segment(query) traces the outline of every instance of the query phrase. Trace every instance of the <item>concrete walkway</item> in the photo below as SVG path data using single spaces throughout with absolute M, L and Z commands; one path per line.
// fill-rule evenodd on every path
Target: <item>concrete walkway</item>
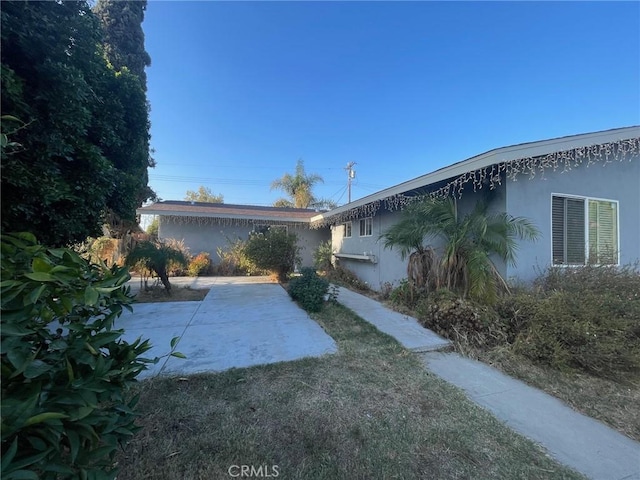
M 554 397 L 514 379 L 487 365 L 452 353 L 433 351 L 446 346 L 447 341 L 419 325 L 416 319 L 389 310 L 374 300 L 340 287 L 338 301 L 385 333 L 391 335 L 407 348 L 419 353 L 427 368 L 448 382 L 463 389 L 471 400 L 492 412 L 495 416 L 516 431 L 542 445 L 555 459 L 592 479 L 603 480 L 623 480 L 640 479 L 640 444 L 597 421 L 575 411 Z
M 270 282 L 266 277 L 208 277 L 210 278 L 171 279 L 173 286 L 209 287 L 210 291 L 202 302 L 172 302 L 135 304 L 133 313 L 125 312 L 116 322 L 116 328 L 125 328 L 124 340 L 133 341 L 140 336 L 151 341 L 153 348 L 145 355 L 149 358 L 163 357 L 160 362 L 141 374 L 140 378 L 158 375 L 183 375 L 208 371 L 220 371 L 235 367 L 242 367 L 293 360 L 311 356 L 319 356 L 337 351 L 337 346 L 331 337 L 296 304 L 279 284 Z M 185 355 L 187 359 L 164 356 L 171 351 L 170 342 L 173 337 L 181 337 L 175 349 Z
M 384 306 L 380 303 L 365 296 L 339 286 L 338 302 L 352 310 L 361 317 L 374 325 L 381 331 L 393 337 L 406 348 L 416 353 L 437 350 L 449 347 L 452 343 L 431 331 L 421 326 L 416 319 L 396 312 Z

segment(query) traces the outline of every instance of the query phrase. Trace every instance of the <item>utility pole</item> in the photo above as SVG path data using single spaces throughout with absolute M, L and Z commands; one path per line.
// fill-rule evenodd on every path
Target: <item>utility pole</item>
M 346 167 L 345 170 L 347 171 L 348 179 L 348 203 L 352 202 L 351 201 L 351 189 L 352 181 L 355 177 L 355 170 L 353 170 L 353 168 L 356 164 L 356 162 L 349 162 Z

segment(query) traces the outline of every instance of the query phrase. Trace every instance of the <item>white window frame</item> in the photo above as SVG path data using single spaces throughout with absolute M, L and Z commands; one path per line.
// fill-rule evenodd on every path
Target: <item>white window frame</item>
M 351 238 L 352 236 L 352 231 L 353 227 L 352 226 L 352 222 L 346 222 L 342 225 L 344 225 L 343 234 L 343 238 Z
M 589 240 L 589 201 L 599 201 L 613 203 L 616 205 L 616 238 L 617 242 L 616 249 L 616 259 L 615 263 L 609 264 L 603 264 L 609 266 L 620 266 L 620 224 L 619 215 L 620 217 L 619 201 L 611 199 L 596 197 L 590 197 L 570 194 L 558 193 L 551 193 L 549 207 L 550 215 L 549 219 L 550 225 L 550 231 L 551 267 L 567 268 L 566 267 L 572 268 L 585 266 L 589 264 L 589 253 L 590 249 Z M 557 197 L 579 199 L 584 201 L 584 210 L 585 260 L 585 264 L 555 264 L 553 256 L 553 197 Z
M 366 217 L 362 219 L 360 219 L 359 228 L 360 237 L 367 237 L 372 236 L 373 230 L 373 218 L 371 217 Z M 363 235 L 363 230 L 364 230 L 365 233 Z M 369 233 L 366 233 L 368 229 Z M 368 226 L 370 228 L 367 228 L 367 224 Z M 363 225 L 364 225 L 364 229 L 363 229 Z

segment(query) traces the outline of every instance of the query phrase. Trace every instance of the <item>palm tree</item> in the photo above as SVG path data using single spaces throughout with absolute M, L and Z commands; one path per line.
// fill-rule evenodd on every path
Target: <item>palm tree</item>
M 538 239 L 539 231 L 529 220 L 504 213 L 489 213 L 487 204 L 479 201 L 471 212 L 462 217 L 458 213 L 456 202 L 451 198 L 441 199 L 427 199 L 410 205 L 402 214 L 400 221 L 388 229 L 382 236 L 385 248 L 397 248 L 403 260 L 409 257 L 408 272 L 409 280 L 418 288 L 434 289 L 447 288 L 474 299 L 490 303 L 495 300 L 498 286 L 507 288 L 506 283 L 491 260 L 491 256 L 495 255 L 509 265 L 515 265 L 518 244 L 516 239 L 533 240 Z M 424 247 L 427 239 L 439 239 L 444 242 L 439 254 L 432 246 Z
M 152 271 L 158 276 L 163 284 L 168 295 L 170 294 L 171 286 L 168 278 L 168 274 L 167 270 L 169 262 L 174 262 L 186 266 L 187 260 L 185 256 L 181 251 L 164 244 L 147 241 L 142 241 L 137 244 L 126 257 L 125 264 L 132 267 L 137 265 Z
M 280 179 L 274 180 L 271 185 L 271 190 L 277 189 L 283 191 L 288 195 L 290 199 L 281 198 L 274 202 L 274 206 L 280 207 L 299 208 L 306 208 L 324 205 L 325 201 L 317 199 L 311 191 L 316 184 L 325 182 L 319 174 L 306 174 L 304 168 L 303 159 L 298 159 L 294 176 L 286 172 Z

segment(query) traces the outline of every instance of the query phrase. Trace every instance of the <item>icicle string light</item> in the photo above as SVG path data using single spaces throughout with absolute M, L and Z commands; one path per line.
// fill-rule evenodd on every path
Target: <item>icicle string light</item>
M 294 228 L 309 228 L 309 222 L 298 222 L 275 220 L 272 221 L 260 219 L 242 218 L 225 218 L 211 217 L 189 216 L 163 215 L 163 221 L 180 225 L 217 226 L 251 227 L 255 226 L 272 225 L 285 225 Z
M 411 203 L 427 198 L 443 198 L 451 196 L 461 198 L 466 186 L 472 187 L 475 192 L 486 186 L 492 190 L 500 186 L 504 178 L 514 182 L 523 175 L 531 179 L 544 177 L 546 171 L 560 171 L 566 173 L 582 165 L 588 167 L 598 164 L 605 166 L 615 161 L 637 160 L 640 153 L 640 138 L 632 138 L 607 143 L 581 147 L 540 156 L 521 158 L 494 164 L 461 175 L 440 188 L 423 195 L 412 195 L 398 194 L 377 200 L 336 215 L 329 215 L 323 219 L 312 223 L 311 228 L 318 228 L 338 224 L 356 219 L 374 216 L 382 206 L 389 211 L 402 210 Z

